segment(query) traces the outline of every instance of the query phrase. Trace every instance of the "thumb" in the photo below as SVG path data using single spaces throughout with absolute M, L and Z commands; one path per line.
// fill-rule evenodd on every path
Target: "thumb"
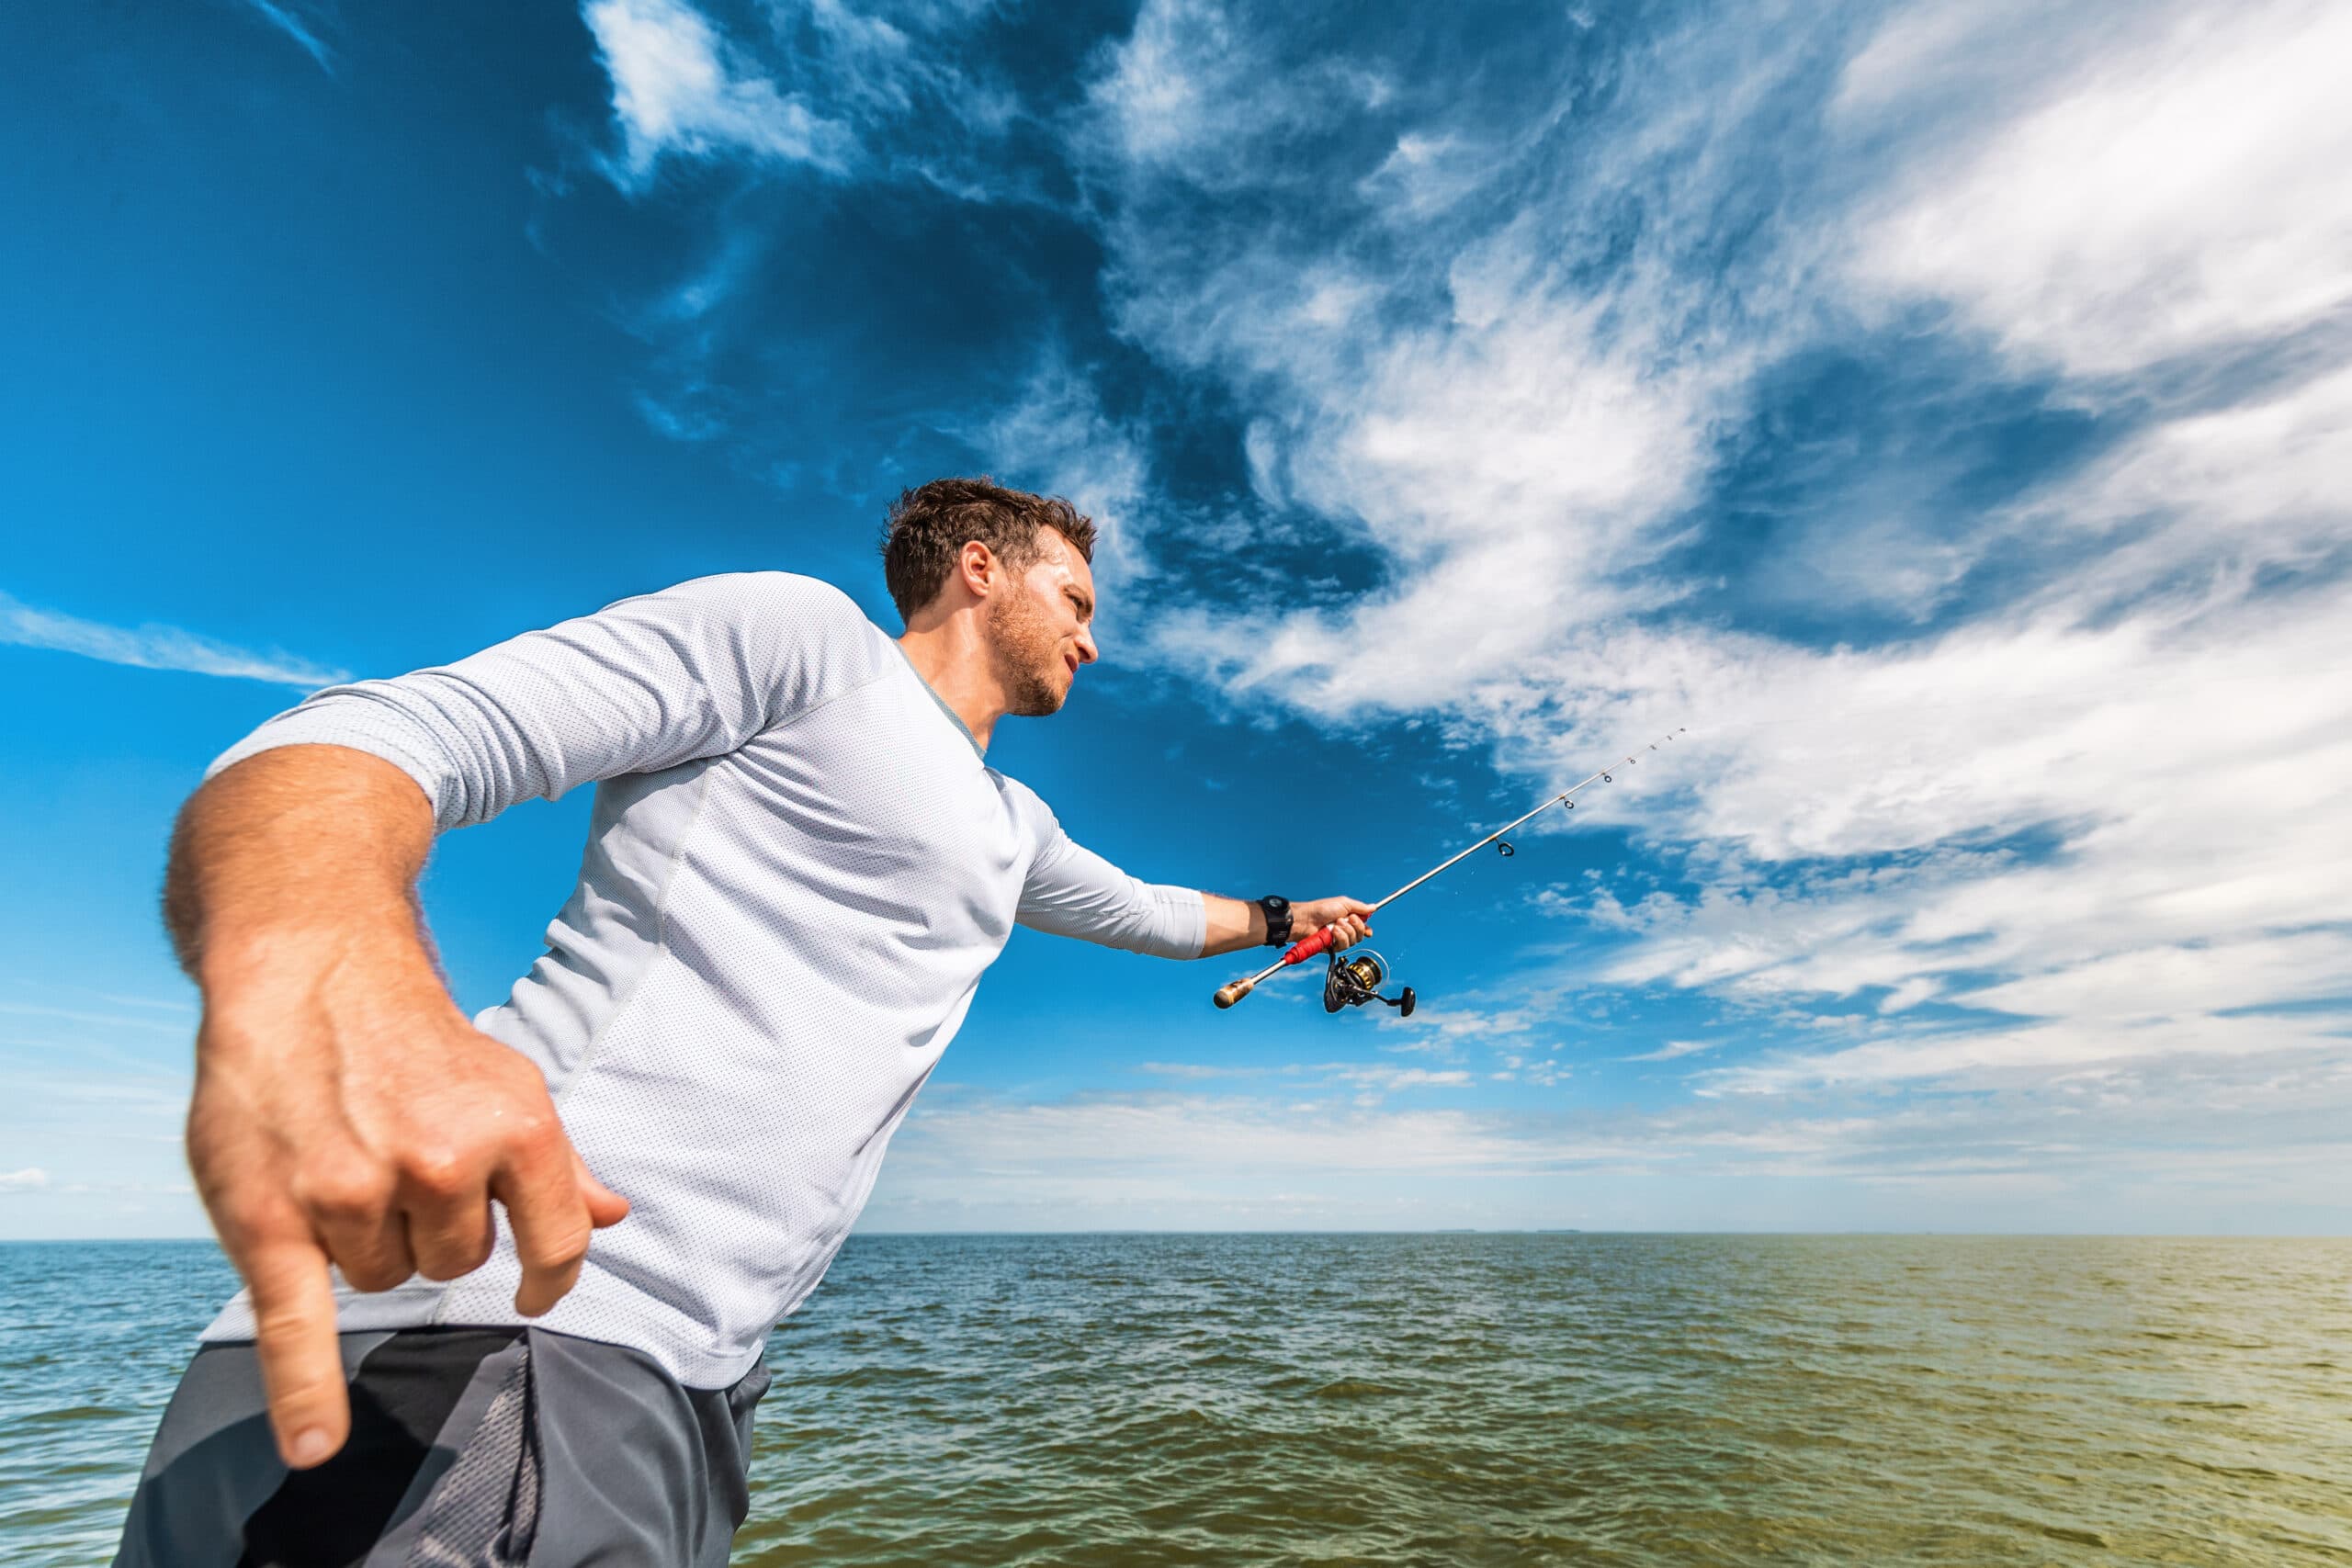
M 575 1150 L 572 1160 L 575 1182 L 587 1208 L 592 1224 L 596 1228 L 609 1227 L 620 1222 L 630 1211 L 629 1201 L 607 1188 L 591 1173 Z

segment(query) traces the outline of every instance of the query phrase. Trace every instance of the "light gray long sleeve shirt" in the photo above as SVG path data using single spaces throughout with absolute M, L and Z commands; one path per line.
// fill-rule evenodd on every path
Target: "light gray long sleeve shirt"
M 596 1235 L 578 1284 L 539 1325 L 648 1351 L 690 1387 L 725 1387 L 752 1367 L 772 1325 L 813 1291 L 868 1196 L 888 1140 L 952 1038 L 1014 922 L 1139 952 L 1191 958 L 1204 945 L 1205 910 L 1196 891 L 1139 883 L 1070 840 L 1035 794 L 985 764 L 976 742 L 888 638 L 841 592 L 814 580 L 767 571 L 706 578 L 519 637 L 446 667 L 327 689 L 266 723 L 213 763 L 210 773 L 277 745 L 327 742 L 382 756 L 418 782 L 443 829 L 485 821 L 511 804 L 601 780 L 578 887 L 547 932 L 548 952 L 477 1026 L 541 1066 L 569 1136 L 593 1171 L 633 1203 L 628 1219 Z M 445 1285 L 418 1278 L 384 1293 L 337 1290 L 344 1330 L 510 1322 L 520 1268 L 502 1215 L 496 1254 L 479 1270 Z M 213 1340 L 253 1337 L 251 1305 L 241 1294 L 206 1332 Z

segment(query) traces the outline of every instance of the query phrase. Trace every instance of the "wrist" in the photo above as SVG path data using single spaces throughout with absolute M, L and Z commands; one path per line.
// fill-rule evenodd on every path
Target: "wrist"
M 209 1009 L 257 997 L 337 989 L 353 981 L 379 995 L 403 993 L 421 983 L 446 996 L 417 930 L 415 914 L 404 907 L 396 914 L 354 917 L 347 911 L 330 925 L 316 920 L 246 924 L 227 931 L 209 932 L 191 973 Z
M 1290 943 L 1295 929 L 1295 920 L 1292 906 L 1281 897 L 1269 895 L 1255 901 L 1265 928 L 1262 945 L 1283 946 Z

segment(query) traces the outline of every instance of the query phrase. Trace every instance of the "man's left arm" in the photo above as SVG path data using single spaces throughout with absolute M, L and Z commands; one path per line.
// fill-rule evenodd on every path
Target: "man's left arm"
M 1200 956 L 1213 956 L 1270 943 L 1266 911 L 1261 903 L 1203 892 L 1205 931 Z M 1361 899 L 1342 896 L 1290 902 L 1290 929 L 1283 945 L 1304 940 L 1329 923 L 1343 922 L 1345 928 L 1333 945 L 1342 948 L 1370 934 L 1369 917 L 1373 907 Z
M 1143 882 L 1069 840 L 1047 814 L 1044 844 L 1025 880 L 1017 917 L 1022 925 L 1157 956 L 1192 958 L 1219 955 L 1268 942 L 1266 910 L 1258 903 L 1191 889 Z M 1291 903 L 1291 941 L 1302 940 L 1330 922 L 1345 921 L 1341 947 L 1369 933 L 1369 905 L 1353 897 L 1335 897 Z

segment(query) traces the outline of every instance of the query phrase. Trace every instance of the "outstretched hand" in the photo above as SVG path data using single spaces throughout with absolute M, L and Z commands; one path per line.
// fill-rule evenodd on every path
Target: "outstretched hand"
M 1332 942 L 1333 948 L 1343 948 L 1371 934 L 1370 918 L 1374 906 L 1359 899 L 1343 896 L 1292 903 L 1292 942 L 1306 939 L 1328 925 L 1337 924 L 1340 930 Z

